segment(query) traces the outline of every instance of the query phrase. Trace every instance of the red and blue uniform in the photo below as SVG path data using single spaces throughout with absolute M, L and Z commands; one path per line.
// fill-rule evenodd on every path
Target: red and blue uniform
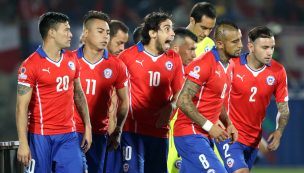
M 239 58 L 234 58 L 235 66 L 233 72 L 233 80 L 228 102 L 228 114 L 231 120 L 238 132 L 238 141 L 231 145 L 226 144 L 230 141 L 222 142 L 217 145 L 223 159 L 229 173 L 241 168 L 251 168 L 255 159 L 258 150 L 257 148 L 262 136 L 262 123 L 266 115 L 266 109 L 270 102 L 272 95 L 274 95 L 277 103 L 286 102 L 288 101 L 288 92 L 286 71 L 283 66 L 273 59 L 270 64 L 267 64 L 259 70 L 252 70 L 247 64 L 247 59 L 248 53 L 243 55 Z
M 120 89 L 125 87 L 128 85 L 127 72 L 126 67 L 122 61 L 113 56 L 105 49 L 99 61 L 93 64 L 88 61 L 84 56 L 83 50 L 84 46 L 82 46 L 77 50 L 73 52 L 78 58 L 80 66 L 80 78 L 83 90 L 85 94 L 87 99 L 90 117 L 92 128 L 92 144 L 90 149 L 86 154 L 88 165 L 88 172 L 99 172 L 103 173 L 104 167 L 104 163 L 106 154 L 107 142 L 107 135 L 109 116 L 109 109 L 111 102 L 111 96 L 114 89 Z M 82 137 L 81 133 L 84 133 L 84 126 L 82 120 L 77 111 L 76 112 L 75 120 L 76 118 L 76 128 L 80 135 L 79 141 L 82 142 Z
M 36 160 L 35 168 L 35 172 L 61 172 L 81 172 L 82 168 L 81 153 L 74 125 L 74 103 L 73 99 L 74 93 L 74 80 L 79 77 L 79 65 L 76 57 L 70 51 L 61 51 L 60 61 L 56 62 L 50 59 L 40 45 L 39 48 L 23 62 L 18 72 L 18 84 L 30 87 L 32 88 L 32 96 L 28 108 L 29 124 L 28 122 L 29 140 L 29 144 L 32 156 L 32 158 Z
M 206 118 L 213 123 L 216 124 L 219 119 L 222 107 L 231 85 L 232 72 L 233 62 L 231 61 L 226 67 L 221 63 L 219 54 L 215 47 L 212 50 L 200 56 L 192 62 L 186 67 L 186 78 L 200 86 L 200 89 L 192 100 L 198 111 Z M 213 150 L 213 142 L 208 133 L 186 116 L 180 109 L 174 127 L 174 137 L 175 145 L 179 154 L 181 155 L 183 161 L 181 167 L 180 172 L 209 172 L 207 171 L 225 172 L 225 170 L 216 156 Z

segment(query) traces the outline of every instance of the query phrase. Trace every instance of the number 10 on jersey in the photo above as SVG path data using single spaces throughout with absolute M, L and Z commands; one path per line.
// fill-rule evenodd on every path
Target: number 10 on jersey
M 159 86 L 160 82 L 160 72 L 154 71 L 156 72 L 152 71 L 148 71 L 149 75 L 149 86 L 155 86 L 153 87 Z

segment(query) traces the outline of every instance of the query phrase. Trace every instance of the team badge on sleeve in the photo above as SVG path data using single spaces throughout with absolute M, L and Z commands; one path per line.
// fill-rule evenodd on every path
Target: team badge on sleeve
M 75 66 L 74 62 L 70 61 L 69 60 L 68 65 L 71 70 L 75 70 Z
M 18 79 L 25 79 L 23 80 L 27 79 L 27 75 L 25 74 L 26 70 L 26 68 L 25 67 L 21 67 L 20 72 L 19 76 L 18 74 Z
M 165 65 L 167 69 L 168 70 L 172 70 L 173 66 L 173 63 L 171 61 L 167 61 L 165 64 Z
M 275 81 L 275 80 L 274 76 L 268 76 L 266 79 L 267 84 L 270 86 L 274 85 Z
M 108 69 L 105 69 L 103 73 L 104 73 L 104 77 L 107 79 L 111 78 L 112 74 L 112 70 L 110 68 L 106 68 Z
M 189 76 L 194 77 L 192 78 L 199 79 L 200 77 L 200 75 L 198 74 L 200 70 L 200 67 L 199 66 L 195 66 L 191 72 L 190 70 Z

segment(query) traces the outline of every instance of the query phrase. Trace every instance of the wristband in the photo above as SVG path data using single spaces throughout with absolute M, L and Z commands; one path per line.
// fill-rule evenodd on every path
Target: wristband
M 209 132 L 211 129 L 213 125 L 213 123 L 211 121 L 207 120 L 202 127 L 205 131 Z

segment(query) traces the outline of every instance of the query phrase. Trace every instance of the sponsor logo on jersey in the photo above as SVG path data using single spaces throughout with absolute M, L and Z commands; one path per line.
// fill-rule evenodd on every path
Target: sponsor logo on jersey
M 167 69 L 168 70 L 172 70 L 173 66 L 173 63 L 171 61 L 167 61 L 165 64 L 165 65 Z
M 112 70 L 110 68 L 106 68 L 108 69 L 105 69 L 103 73 L 104 73 L 104 77 L 108 79 L 111 78 L 112 74 Z
M 215 170 L 213 169 L 208 169 L 207 173 L 215 173 Z
M 75 70 L 75 66 L 74 62 L 70 61 L 69 60 L 68 65 L 71 70 Z
M 174 166 L 175 164 L 175 168 L 180 169 L 181 167 L 182 161 L 183 160 L 179 159 L 177 161 L 176 159 Z
M 245 75 L 242 75 L 242 76 L 239 74 L 237 74 L 236 77 L 240 78 L 242 82 L 243 82 Z
M 25 74 L 26 70 L 26 68 L 25 67 L 21 67 L 20 72 L 19 76 L 18 74 L 18 79 L 23 79 L 23 80 L 27 79 L 27 75 Z
M 143 67 L 143 61 L 145 60 L 140 61 L 138 60 L 134 61 L 139 64 Z
M 195 66 L 191 72 L 190 70 L 189 76 L 194 77 L 192 78 L 199 79 L 200 77 L 201 76 L 197 73 L 200 71 L 200 67 L 199 66 Z
M 217 71 L 216 69 L 215 73 L 220 77 L 221 77 L 221 75 L 220 71 Z
M 268 76 L 266 79 L 266 83 L 270 86 L 274 85 L 275 81 L 275 80 L 274 76 Z
M 42 71 L 47 72 L 50 74 L 50 68 L 48 67 L 47 69 L 43 68 Z
M 129 164 L 128 163 L 124 163 L 123 166 L 123 170 L 124 172 L 128 172 L 129 168 Z
M 230 158 L 228 158 L 226 162 L 227 165 L 230 169 L 234 164 L 234 159 Z

